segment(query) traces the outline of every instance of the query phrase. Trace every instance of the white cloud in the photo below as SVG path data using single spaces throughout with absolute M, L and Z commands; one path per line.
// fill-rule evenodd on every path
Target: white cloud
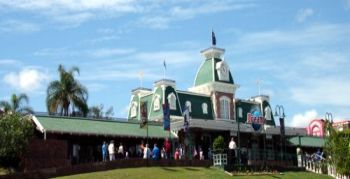
M 350 10 L 350 0 L 345 0 L 345 8 L 346 10 Z
M 21 64 L 21 62 L 13 59 L 0 59 L 0 65 L 17 65 Z
M 136 50 L 132 49 L 128 49 L 112 48 L 105 48 L 103 49 L 98 49 L 92 52 L 92 55 L 95 57 L 105 57 L 121 55 L 126 55 L 134 52 Z
M 240 10 L 257 6 L 253 1 L 231 1 L 233 0 L 221 1 L 204 0 L 200 1 L 168 1 L 150 0 L 146 1 L 130 0 L 91 0 L 87 1 L 79 0 L 80 1 L 62 0 L 49 1 L 43 0 L 30 1 L 24 0 L 4 0 L 0 2 L 0 6 L 8 11 L 26 11 L 32 13 L 38 14 L 49 19 L 62 24 L 58 28 L 65 28 L 76 27 L 85 22 L 90 20 L 97 19 L 114 18 L 129 14 L 136 15 L 134 25 L 140 25 L 152 28 L 163 29 L 168 27 L 170 22 L 175 21 L 190 19 L 200 15 L 217 13 L 232 10 Z
M 16 20 L 8 20 L 0 22 L 0 32 L 23 32 L 21 33 L 28 32 L 36 32 L 40 30 L 40 29 L 39 25 L 32 23 Z
M 300 103 L 312 105 L 328 105 L 345 106 L 349 106 L 350 93 L 349 92 L 350 87 L 349 80 L 341 77 L 340 76 L 326 77 L 327 75 L 320 78 L 305 78 L 301 85 L 291 86 L 290 90 L 291 92 L 291 98 L 296 101 Z
M 49 77 L 48 72 L 44 70 L 45 71 L 35 68 L 31 67 L 27 67 L 20 70 L 22 71 L 16 72 L 11 72 L 9 73 L 4 76 L 3 81 L 17 90 L 21 91 L 22 92 L 34 92 L 42 87 L 44 83 L 48 81 Z
M 307 18 L 311 17 L 314 13 L 314 10 L 311 8 L 303 8 L 305 9 L 300 9 L 297 13 L 296 18 L 297 22 L 304 22 Z
M 311 121 L 312 120 L 317 118 L 318 114 L 316 110 L 314 109 L 306 111 L 304 114 L 297 114 L 293 116 L 292 121 L 289 121 L 287 125 L 287 126 L 296 127 L 304 127 L 308 126 L 308 125 Z

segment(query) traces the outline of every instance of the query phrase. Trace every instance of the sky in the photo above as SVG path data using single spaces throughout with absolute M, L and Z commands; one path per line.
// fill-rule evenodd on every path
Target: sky
M 283 105 L 286 115 L 287 126 L 304 127 L 314 118 L 324 118 L 326 112 L 332 112 L 335 121 L 350 118 L 350 34 L 350 0 L 290 0 L 286 1 L 274 0 L 222 0 L 218 1 L 208 0 L 114 0 L 49 0 L 0 0 L 0 100 L 8 100 L 12 94 L 26 93 L 30 99 L 29 105 L 36 111 L 46 112 L 45 100 L 47 87 L 50 81 L 58 79 L 57 67 L 61 63 L 68 69 L 74 66 L 80 67 L 80 74 L 75 77 L 88 88 L 89 94 L 88 102 L 89 106 L 103 104 L 106 108 L 113 106 L 115 117 L 126 118 L 131 95 L 131 90 L 141 85 L 140 72 L 144 73 L 142 87 L 153 88 L 153 82 L 163 78 L 163 63 L 165 59 L 167 68 L 166 77 L 175 80 L 177 89 L 186 90 L 193 86 L 195 75 L 203 59 L 199 52 L 211 46 L 211 29 L 216 33 L 217 46 L 226 50 L 224 59 L 230 67 L 235 83 L 241 86 L 236 92 L 236 98 L 247 99 L 258 94 L 257 81 L 260 81 L 261 93 L 270 96 L 270 106 Z

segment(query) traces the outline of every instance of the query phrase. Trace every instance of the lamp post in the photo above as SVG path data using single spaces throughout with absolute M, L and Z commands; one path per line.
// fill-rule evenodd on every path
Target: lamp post
M 238 127 L 237 135 L 238 145 L 237 156 L 238 160 L 237 158 L 237 163 L 239 167 L 239 171 L 240 169 L 240 162 L 241 158 L 240 151 L 241 147 L 240 140 L 240 127 L 239 114 L 237 113 L 241 112 L 237 110 L 241 103 L 242 102 L 238 101 L 236 109 L 236 120 Z
M 281 161 L 283 161 L 284 157 L 283 147 L 284 145 L 284 134 L 285 136 L 284 121 L 285 115 L 284 111 L 284 107 L 281 105 L 276 105 L 275 111 L 275 115 L 273 116 L 279 117 L 280 125 L 280 131 L 281 135 L 280 133 L 281 151 Z

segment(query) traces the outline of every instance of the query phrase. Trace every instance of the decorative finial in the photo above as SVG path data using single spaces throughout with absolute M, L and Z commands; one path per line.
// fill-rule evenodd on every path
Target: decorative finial
M 212 29 L 212 45 L 215 46 L 216 46 L 216 39 L 214 31 Z

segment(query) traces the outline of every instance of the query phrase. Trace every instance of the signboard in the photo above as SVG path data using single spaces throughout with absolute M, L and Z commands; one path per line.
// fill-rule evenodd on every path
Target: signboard
M 252 126 L 255 131 L 259 131 L 260 130 L 262 125 L 265 123 L 265 119 L 262 115 L 259 110 L 254 110 L 250 113 L 247 113 L 247 123 L 253 124 L 252 125 Z

